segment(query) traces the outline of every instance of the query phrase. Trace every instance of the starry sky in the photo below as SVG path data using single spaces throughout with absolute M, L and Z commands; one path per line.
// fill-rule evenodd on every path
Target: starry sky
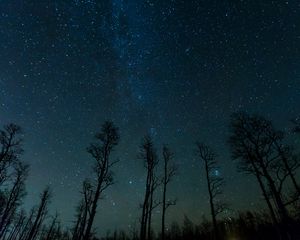
M 300 3 L 296 0 L 277 1 L 265 0 L 113 0 L 102 1 L 98 0 L 2 0 L 0 6 L 0 124 L 15 122 L 24 128 L 24 160 L 31 165 L 27 186 L 28 194 L 24 204 L 28 208 L 37 201 L 40 191 L 48 184 L 53 188 L 53 197 L 49 212 L 58 211 L 65 224 L 70 226 L 74 218 L 74 209 L 78 201 L 82 180 L 90 175 L 92 162 L 85 150 L 105 119 L 112 119 L 120 129 L 121 141 L 112 157 L 121 159 L 114 169 L 117 183 L 106 192 L 105 199 L 100 202 L 95 225 L 101 235 L 109 229 L 121 228 L 128 231 L 138 224 L 140 213 L 139 205 L 143 198 L 145 179 L 143 164 L 137 157 L 141 139 L 147 132 L 152 135 L 159 154 L 163 143 L 167 143 L 174 153 L 180 171 L 170 186 L 169 197 L 178 197 L 178 204 L 168 212 L 168 223 L 175 220 L 180 222 L 185 214 L 198 224 L 203 214 L 209 214 L 205 180 L 200 162 L 195 156 L 195 140 L 204 141 L 216 150 L 221 167 L 220 174 L 226 179 L 225 198 L 234 210 L 256 209 L 264 206 L 255 179 L 238 174 L 231 159 L 227 144 L 229 117 L 232 112 L 241 110 L 259 113 L 273 120 L 280 129 L 289 129 L 289 119 L 299 116 L 300 86 Z M 157 210 L 153 226 L 158 226 L 159 208 Z

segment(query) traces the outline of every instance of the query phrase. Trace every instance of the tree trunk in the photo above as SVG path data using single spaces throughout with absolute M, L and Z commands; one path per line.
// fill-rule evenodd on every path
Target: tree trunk
M 220 239 L 219 238 L 218 228 L 216 219 L 216 215 L 214 206 L 212 190 L 211 189 L 211 185 L 210 181 L 209 172 L 207 160 L 205 160 L 205 168 L 207 181 L 207 185 L 209 194 L 209 198 L 211 213 L 213 225 L 214 231 L 214 235 L 216 240 Z
M 263 195 L 269 209 L 271 217 L 274 223 L 276 224 L 278 223 L 276 215 L 272 205 L 269 198 L 266 190 L 260 175 L 258 170 L 253 161 L 252 160 L 252 165 L 255 171 L 255 175 L 262 191 L 263 193 Z
M 90 238 L 90 237 L 92 226 L 96 212 L 97 207 L 97 203 L 100 196 L 100 193 L 102 182 L 99 182 L 97 186 L 97 187 L 94 198 L 91 211 L 90 216 L 88 220 L 87 227 L 84 236 L 83 240 L 89 240 Z
M 152 184 L 150 194 L 150 200 L 148 212 L 148 240 L 151 240 L 152 239 L 151 224 L 152 215 L 153 205 L 153 199 L 154 185 L 153 178 L 152 180 Z
M 150 184 L 151 180 L 150 177 L 150 173 L 148 170 L 147 174 L 146 189 L 145 197 L 143 205 L 142 214 L 141 225 L 140 236 L 140 240 L 145 240 L 146 238 L 146 234 L 147 224 L 149 208 L 149 202 Z
M 165 220 L 166 204 L 166 185 L 167 185 L 166 181 L 164 181 L 163 194 L 163 200 L 162 215 L 161 230 L 161 239 L 164 240 L 165 240 Z M 165 169 L 165 177 L 166 175 L 166 167 Z

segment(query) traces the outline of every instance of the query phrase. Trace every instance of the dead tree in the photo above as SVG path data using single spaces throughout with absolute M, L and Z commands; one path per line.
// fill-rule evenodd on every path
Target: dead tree
M 48 230 L 46 232 L 46 236 L 45 234 L 44 240 L 54 240 L 55 238 L 56 225 L 58 224 L 58 215 L 56 212 L 56 214 L 53 218 Z
M 7 179 L 8 175 L 7 173 L 8 169 L 14 161 L 18 160 L 19 155 L 23 153 L 22 144 L 22 139 L 20 136 L 22 132 L 21 128 L 18 126 L 14 124 L 10 124 L 4 126 L 3 130 L 0 131 L 0 187 Z
M 28 240 L 35 240 L 39 232 L 43 222 L 44 221 L 48 211 L 48 205 L 51 197 L 50 188 L 48 187 L 41 193 L 40 203 L 36 212 L 35 215 L 33 222 L 28 234 L 25 239 Z
M 20 162 L 14 164 L 14 172 L 12 178 L 13 180 L 12 187 L 8 192 L 7 196 L 5 196 L 5 199 L 3 204 L 3 208 L 1 212 L 0 219 L 0 238 L 3 238 L 4 235 L 7 231 L 15 216 L 17 209 L 20 205 L 22 200 L 26 193 L 25 188 L 25 181 L 27 177 L 28 173 L 28 165 L 26 165 Z
M 204 167 L 207 184 L 207 187 L 209 195 L 209 200 L 212 219 L 213 227 L 214 227 L 215 239 L 219 239 L 219 233 L 217 221 L 217 215 L 224 211 L 225 207 L 225 203 L 217 202 L 217 197 L 223 194 L 224 179 L 219 175 L 219 168 L 217 164 L 216 157 L 215 153 L 213 151 L 210 147 L 206 145 L 201 143 L 197 143 L 197 151 L 198 155 L 203 162 L 204 163 Z
M 155 175 L 155 169 L 158 163 L 158 160 L 156 152 L 154 148 L 153 142 L 150 136 L 145 136 L 140 147 L 140 151 L 139 158 L 144 161 L 144 165 L 147 171 L 146 185 L 145 192 L 144 200 L 142 206 L 142 212 L 140 230 L 140 240 L 145 240 L 147 236 L 149 240 L 150 240 L 151 236 L 151 217 L 153 209 L 159 204 L 157 203 L 153 204 L 153 195 L 158 183 L 158 181 Z
M 23 197 L 25 194 L 25 189 L 24 182 L 27 175 L 27 166 L 20 162 L 19 157 L 23 152 L 22 143 L 22 131 L 20 127 L 14 124 L 9 124 L 4 126 L 2 130 L 0 130 L 0 238 L 4 238 L 7 234 L 11 224 L 14 220 L 15 215 Z
M 21 210 L 20 213 L 17 214 L 17 216 L 14 220 L 13 228 L 11 229 L 10 233 L 7 238 L 7 240 L 14 240 L 19 239 L 18 237 L 21 230 L 23 226 L 26 219 L 26 215 L 24 210 Z
M 93 188 L 91 184 L 88 180 L 85 180 L 83 184 L 82 198 L 77 208 L 76 209 L 76 220 L 75 225 L 72 232 L 72 240 L 82 240 L 84 234 L 87 226 L 87 221 L 89 217 L 91 210 L 93 195 Z
M 246 173 L 250 173 L 251 172 L 256 178 L 258 182 L 262 192 L 270 213 L 270 215 L 272 219 L 273 223 L 277 224 L 278 222 L 274 208 L 272 204 L 270 194 L 269 194 L 267 189 L 264 183 L 263 178 L 260 173 L 257 167 L 254 162 L 251 162 L 251 167 L 252 165 L 253 170 L 249 170 L 247 171 L 245 170 Z M 251 157 L 250 159 L 252 159 Z
M 87 149 L 88 153 L 91 155 L 95 162 L 93 170 L 96 175 L 96 181 L 94 193 L 93 198 L 91 204 L 91 208 L 85 232 L 83 238 L 85 240 L 91 239 L 90 238 L 92 227 L 96 213 L 97 209 L 98 201 L 103 191 L 113 184 L 114 184 L 113 177 L 113 173 L 111 170 L 112 166 L 118 161 L 111 161 L 110 157 L 112 152 L 119 141 L 119 135 L 118 128 L 114 126 L 113 122 L 107 121 L 102 125 L 101 132 L 95 135 L 97 142 L 90 145 Z
M 176 200 L 173 200 L 167 199 L 167 187 L 175 175 L 177 171 L 177 168 L 174 163 L 171 163 L 171 162 L 173 158 L 173 154 L 167 146 L 163 146 L 163 156 L 164 164 L 163 168 L 164 172 L 162 182 L 163 186 L 163 190 L 162 209 L 161 230 L 161 236 L 162 240 L 166 239 L 165 238 L 165 220 L 166 210 L 171 206 L 176 204 Z
M 270 195 L 268 188 L 265 183 L 264 180 L 263 175 L 261 174 L 259 166 L 255 160 L 255 157 L 251 151 L 247 146 L 245 143 L 241 143 L 240 147 L 242 148 L 239 150 L 233 148 L 233 146 L 237 140 L 234 136 L 231 136 L 229 142 L 232 149 L 232 155 L 233 159 L 237 159 L 242 153 L 243 159 L 243 160 L 238 162 L 238 166 L 237 167 L 239 172 L 245 173 L 249 175 L 254 175 L 256 178 L 261 189 L 264 199 L 265 200 L 269 210 L 272 220 L 275 224 L 278 223 L 277 216 L 276 218 L 276 213 L 272 204 L 272 198 Z M 241 149 L 244 151 L 245 152 L 241 152 Z
M 33 223 L 35 211 L 36 210 L 34 206 L 30 211 L 29 216 L 24 220 L 25 224 L 22 225 L 17 239 L 20 240 L 26 240 L 26 239 L 28 235 L 30 230 Z
M 286 223 L 290 221 L 289 215 L 282 198 L 280 187 L 275 183 L 277 182 L 274 176 L 274 169 L 278 168 L 278 160 L 280 156 L 274 146 L 274 139 L 269 135 L 274 131 L 271 123 L 263 118 L 255 115 L 251 116 L 244 113 L 237 113 L 232 115 L 231 122 L 231 134 L 229 142 L 230 144 L 233 158 L 239 160 L 240 168 L 248 173 L 254 173 L 264 179 L 274 200 L 281 222 Z
M 147 239 L 152 239 L 152 214 L 153 210 L 161 204 L 161 202 L 159 201 L 154 200 L 154 194 L 156 190 L 160 185 L 160 181 L 154 172 L 153 180 L 150 189 L 150 200 L 149 207 L 147 215 L 148 215 L 147 232 Z
M 283 168 L 282 169 L 284 173 L 281 182 L 283 183 L 286 177 L 289 177 L 296 191 L 296 195 L 298 199 L 300 195 L 300 187 L 296 179 L 295 174 L 295 173 L 300 166 L 300 163 L 298 159 L 293 152 L 292 148 L 289 146 L 283 143 L 284 133 L 283 133 L 279 131 L 273 131 L 269 133 L 270 137 L 273 141 L 273 145 L 274 151 L 276 151 L 278 155 L 278 160 L 275 167 L 279 168 Z

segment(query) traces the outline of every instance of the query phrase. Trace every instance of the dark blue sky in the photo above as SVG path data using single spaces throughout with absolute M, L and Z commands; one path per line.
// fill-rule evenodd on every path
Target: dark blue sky
M 0 124 L 14 122 L 24 127 L 25 149 L 24 160 L 30 163 L 31 167 L 26 203 L 28 207 L 36 201 L 42 188 L 48 183 L 52 186 L 54 195 L 51 207 L 52 214 L 56 209 L 68 225 L 73 220 L 74 208 L 78 200 L 82 180 L 90 175 L 91 160 L 84 150 L 104 120 L 111 119 L 120 127 L 121 141 L 114 156 L 122 161 L 115 167 L 117 184 L 107 191 L 105 200 L 101 200 L 96 223 L 100 233 L 104 234 L 107 229 L 122 228 L 126 230 L 137 222 L 140 215 L 139 204 L 143 197 L 145 174 L 142 163 L 137 157 L 139 144 L 143 135 L 150 132 L 154 137 L 157 149 L 161 150 L 162 143 L 167 143 L 175 153 L 175 160 L 180 165 L 179 174 L 171 185 L 170 196 L 178 197 L 178 205 L 169 211 L 168 222 L 174 220 L 181 221 L 185 213 L 195 222 L 199 222 L 203 213 L 207 214 L 208 204 L 204 178 L 200 163 L 195 157 L 194 141 L 199 140 L 212 145 L 218 153 L 223 175 L 227 182 L 225 197 L 235 210 L 262 207 L 263 203 L 254 179 L 238 175 L 230 157 L 227 144 L 229 115 L 235 111 L 241 110 L 260 113 L 274 121 L 275 125 L 283 129 L 289 126 L 288 120 L 299 115 L 300 89 L 300 1 L 206 0 L 133 1 L 127 0 L 97 1 L 62 0 L 54 1 L 9 0 L 0 2 Z

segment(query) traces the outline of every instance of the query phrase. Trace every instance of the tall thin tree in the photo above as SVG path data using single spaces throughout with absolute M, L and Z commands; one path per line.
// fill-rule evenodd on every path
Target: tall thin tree
M 278 148 L 274 139 L 277 139 L 277 134 L 271 122 L 258 115 L 251 115 L 241 112 L 238 113 L 234 113 L 231 117 L 231 135 L 229 141 L 233 158 L 234 159 L 238 160 L 238 164 L 241 168 L 253 173 L 261 179 L 264 185 L 268 188 L 267 192 L 270 194 L 267 197 L 274 202 L 274 206 L 278 214 L 280 224 L 277 228 L 279 231 L 280 236 L 286 239 L 291 239 L 292 235 L 291 227 L 292 219 L 287 208 L 287 202 L 284 201 L 283 184 L 290 174 L 284 165 L 282 157 L 283 157 Z M 291 170 L 293 170 L 293 166 L 291 166 Z M 272 212 L 271 207 L 269 212 Z M 262 186 L 261 182 L 258 183 Z
M 96 175 L 96 180 L 93 198 L 91 204 L 91 208 L 90 212 L 89 217 L 83 239 L 88 240 L 90 239 L 92 227 L 96 213 L 99 199 L 103 191 L 113 184 L 114 184 L 113 176 L 113 172 L 111 170 L 112 166 L 118 161 L 111 161 L 111 154 L 115 147 L 119 142 L 120 138 L 118 128 L 111 121 L 107 121 L 102 125 L 100 133 L 96 134 L 95 138 L 97 142 L 91 144 L 87 149 L 88 153 L 91 155 L 95 162 L 93 170 Z
M 26 240 L 32 240 L 36 239 L 37 236 L 48 212 L 48 205 L 51 197 L 50 188 L 48 187 L 46 187 L 44 191 L 42 193 L 40 199 L 40 203 L 35 214 L 35 216 L 32 225 L 26 238 Z
M 269 136 L 273 142 L 273 147 L 276 152 L 277 152 L 278 156 L 277 168 L 280 167 L 282 168 L 285 173 L 286 171 L 286 176 L 290 177 L 292 183 L 296 191 L 297 198 L 299 198 L 300 194 L 300 187 L 296 179 L 295 173 L 300 166 L 300 164 L 299 159 L 294 155 L 292 147 L 289 146 L 283 143 L 284 136 L 284 132 L 278 131 L 272 130 L 274 131 L 269 132 Z
M 158 180 L 155 175 L 155 169 L 158 163 L 158 158 L 154 146 L 153 142 L 150 136 L 145 136 L 140 147 L 140 151 L 139 158 L 144 161 L 144 165 L 147 171 L 146 183 L 144 200 L 142 206 L 142 212 L 140 230 L 140 240 L 144 240 L 148 237 L 149 240 L 150 240 L 151 236 L 151 220 L 152 210 L 154 209 L 153 202 L 153 198 L 154 190 L 156 189 Z
M 165 217 L 167 209 L 171 206 L 176 204 L 176 200 L 172 200 L 167 198 L 167 189 L 168 185 L 171 181 L 175 175 L 177 171 L 177 168 L 174 163 L 172 163 L 173 158 L 173 154 L 167 146 L 163 146 L 163 165 L 164 163 L 163 170 L 164 171 L 162 180 L 163 186 L 163 190 L 162 209 L 161 230 L 161 239 L 164 240 L 165 238 Z
M 8 174 L 7 172 L 12 163 L 19 159 L 20 154 L 23 152 L 22 143 L 23 140 L 21 135 L 22 131 L 21 127 L 15 124 L 9 124 L 4 126 L 3 130 L 0 130 L 0 186 L 7 180 Z
M 207 184 L 207 188 L 208 190 L 210 207 L 213 225 L 214 229 L 215 239 L 219 239 L 219 231 L 217 221 L 217 215 L 221 213 L 225 208 L 225 204 L 221 202 L 217 202 L 217 197 L 223 193 L 224 179 L 219 174 L 219 168 L 216 160 L 216 156 L 213 150 L 208 146 L 202 143 L 197 143 L 197 151 L 198 155 L 203 162 L 204 163 L 204 167 Z
M 18 162 L 14 164 L 14 168 L 12 188 L 9 190 L 7 196 L 5 196 L 5 200 L 3 206 L 3 210 L 1 211 L 0 218 L 0 238 L 2 238 L 12 221 L 15 216 L 17 209 L 20 205 L 22 201 L 22 199 L 25 195 L 26 194 L 25 187 L 25 181 L 27 177 L 28 173 L 28 165 L 22 163 L 22 162 Z
M 76 220 L 75 225 L 73 229 L 72 240 L 82 240 L 83 237 L 87 226 L 87 220 L 89 219 L 89 215 L 91 211 L 91 209 L 94 191 L 93 193 L 93 187 L 88 179 L 83 182 L 82 198 L 79 204 L 76 209 Z

